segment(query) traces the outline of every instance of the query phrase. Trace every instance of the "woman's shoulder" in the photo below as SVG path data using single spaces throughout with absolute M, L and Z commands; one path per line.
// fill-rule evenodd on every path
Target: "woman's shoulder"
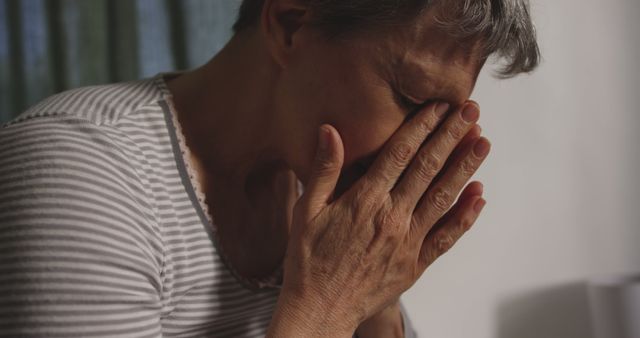
M 86 86 L 67 90 L 50 96 L 36 103 L 20 114 L 2 124 L 2 128 L 36 118 L 56 116 L 71 117 L 86 120 L 97 125 L 105 125 L 116 124 L 121 118 L 141 109 L 153 107 L 159 109 L 157 103 L 164 98 L 164 93 L 159 83 L 159 74 L 151 78 L 106 84 Z

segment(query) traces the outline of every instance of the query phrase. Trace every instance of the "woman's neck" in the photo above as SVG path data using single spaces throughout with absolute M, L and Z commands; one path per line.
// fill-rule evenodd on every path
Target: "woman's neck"
M 172 95 L 177 117 L 191 153 L 189 160 L 195 171 L 216 223 L 224 250 L 241 274 L 248 277 L 260 276 L 271 271 L 280 263 L 286 247 L 293 205 L 297 197 L 297 180 L 286 160 L 287 147 L 291 142 L 290 121 L 278 115 L 273 102 L 275 67 L 266 63 L 270 59 L 259 55 L 261 49 L 256 47 L 256 43 L 238 42 L 251 37 L 233 37 L 226 47 L 204 66 L 166 81 Z
M 273 107 L 273 74 L 268 70 L 274 68 L 259 62 L 268 59 L 255 56 L 259 49 L 252 50 L 253 43 L 238 43 L 235 36 L 224 49 L 205 65 L 171 80 L 167 84 L 172 95 L 179 122 L 183 129 L 187 143 L 200 170 L 204 172 L 204 177 L 214 175 L 234 186 L 243 186 L 251 181 L 250 177 L 258 168 L 263 169 L 272 166 L 281 167 L 284 160 L 284 151 L 283 128 L 286 124 Z

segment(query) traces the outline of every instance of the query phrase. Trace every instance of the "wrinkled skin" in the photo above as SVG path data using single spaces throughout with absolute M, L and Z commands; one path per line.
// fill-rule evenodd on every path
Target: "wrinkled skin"
M 345 150 L 345 169 L 338 190 L 343 191 L 365 170 L 382 146 L 416 108 L 420 104 L 441 99 L 456 107 L 462 105 L 470 96 L 483 63 L 474 54 L 474 44 L 462 50 L 457 42 L 432 27 L 431 17 L 429 13 L 414 25 L 395 30 L 345 38 L 344 42 L 332 40 L 326 41 L 316 32 L 301 32 L 298 41 L 300 45 L 283 75 L 281 84 L 276 92 L 276 101 L 281 103 L 282 111 L 291 116 L 291 120 L 304 119 L 291 125 L 297 129 L 290 132 L 311 143 L 316 139 L 309 140 L 310 135 L 316 136 L 318 126 L 322 123 L 330 123 L 342 134 Z M 306 151 L 290 156 L 290 161 L 297 169 L 298 176 L 305 182 L 313 152 Z M 308 158 L 299 158 L 300 154 L 307 154 Z M 308 150 L 309 144 L 300 144 Z
M 391 304 L 397 296 L 409 288 L 433 261 L 452 247 L 455 242 L 475 221 L 481 209 L 475 206 L 478 198 L 462 200 L 452 212 L 447 212 L 458 193 L 488 154 L 490 144 L 483 137 L 456 156 L 438 180 L 436 177 L 445 164 L 444 160 L 471 129 L 478 117 L 478 109 L 473 105 L 467 105 L 444 121 L 437 131 L 439 110 L 435 103 L 421 111 L 392 137 L 366 174 L 337 199 L 332 197 L 344 158 L 344 147 L 339 135 L 334 128 L 325 125 L 325 146 L 320 146 L 307 189 L 295 208 L 293 229 L 285 263 L 285 283 L 276 318 L 284 318 L 300 309 L 307 308 L 305 318 L 293 316 L 287 319 L 300 329 L 300 323 L 311 323 L 296 334 L 348 336 L 360 323 Z M 271 335 L 278 336 L 288 330 L 274 325 L 272 321 Z M 422 141 L 432 133 L 432 138 L 421 148 Z M 469 113 L 467 122 L 464 117 L 463 110 Z
M 487 155 L 489 140 L 480 136 L 478 104 L 468 101 L 484 61 L 479 54 L 480 42 L 459 43 L 434 28 L 431 12 L 403 26 L 349 35 L 343 39 L 329 40 L 318 30 L 308 25 L 308 11 L 295 0 L 267 0 L 258 27 L 236 35 L 210 63 L 169 83 L 200 179 L 213 207 L 223 245 L 234 266 L 247 275 L 259 275 L 279 263 L 286 249 L 284 285 L 267 335 L 274 337 L 350 336 L 356 329 L 361 337 L 373 337 L 384 328 L 400 323 L 397 301 L 435 259 L 448 250 L 476 220 L 483 205 L 481 183 L 467 183 Z M 290 184 L 275 188 L 273 182 L 284 174 L 297 177 L 305 186 L 304 195 L 293 205 L 295 191 Z M 321 126 L 329 143 L 325 151 L 319 151 L 318 133 Z M 287 219 L 291 222 L 265 224 L 264 219 Z M 472 121 L 463 121 L 461 111 L 471 111 Z M 276 203 L 281 191 L 289 191 L 282 204 Z M 480 156 L 472 153 L 477 144 L 485 147 Z M 446 110 L 438 109 L 443 101 L 449 104 Z M 449 114 L 436 119 L 436 111 Z M 283 216 L 267 217 L 276 212 Z
M 310 126 L 303 134 L 312 135 L 317 125 L 327 123 L 332 151 L 318 153 L 315 162 L 302 159 L 301 163 L 315 163 L 316 167 L 299 166 L 299 172 L 308 189 L 296 206 L 285 266 L 285 295 L 281 299 L 276 317 L 301 323 L 309 322 L 307 332 L 298 330 L 295 334 L 337 335 L 340 331 L 346 336 L 360 325 L 359 332 L 365 331 L 362 326 L 396 302 L 398 296 L 412 285 L 436 258 L 446 252 L 475 221 L 484 202 L 480 197 L 482 185 L 471 184 L 463 191 L 457 204 L 450 210 L 455 198 L 486 156 L 489 145 L 487 140 L 478 141 L 480 130 L 476 123 L 478 115 L 469 122 L 462 121 L 461 112 L 467 107 L 478 113 L 477 103 L 467 102 L 484 61 L 477 57 L 477 43 L 463 47 L 433 27 L 430 16 L 426 15 L 423 19 L 403 28 L 340 42 L 326 41 L 313 32 L 305 33 L 303 28 L 296 41 L 303 47 L 297 49 L 283 76 L 282 86 L 276 92 L 287 104 L 280 109 L 293 112 L 304 110 Z M 434 132 L 439 121 L 434 119 L 436 104 L 424 106 L 411 121 L 406 122 L 421 104 L 447 101 L 454 109 L 448 127 L 438 134 Z M 307 308 L 309 303 L 325 310 L 325 315 L 296 317 L 296 308 Z M 276 336 L 288 330 L 274 321 L 269 334 Z M 487 149 L 479 156 L 473 155 L 472 147 L 480 141 Z M 418 156 L 412 158 L 424 140 L 437 134 Z M 318 321 L 334 331 L 318 331 Z

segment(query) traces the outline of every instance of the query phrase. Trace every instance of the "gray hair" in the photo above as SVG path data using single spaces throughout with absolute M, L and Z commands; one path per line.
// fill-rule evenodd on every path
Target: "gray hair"
M 536 38 L 535 28 L 531 20 L 528 0 L 304 0 L 314 13 L 315 23 L 333 36 L 358 29 L 366 29 L 371 27 L 390 26 L 401 24 L 418 16 L 437 5 L 438 9 L 435 21 L 438 26 L 451 36 L 462 41 L 469 39 L 479 38 L 483 41 L 484 52 L 483 59 L 492 55 L 505 62 L 498 72 L 500 78 L 509 78 L 521 73 L 529 73 L 537 67 L 540 61 L 540 53 Z M 243 0 L 233 29 L 236 33 L 253 26 L 257 23 L 265 0 Z

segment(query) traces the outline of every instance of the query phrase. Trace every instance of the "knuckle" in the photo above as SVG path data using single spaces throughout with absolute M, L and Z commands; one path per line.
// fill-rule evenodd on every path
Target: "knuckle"
M 439 213 L 443 213 L 447 211 L 450 205 L 451 195 L 449 191 L 441 187 L 436 187 L 433 192 L 429 196 L 429 201 L 432 207 Z
M 453 139 L 457 140 L 462 138 L 465 134 L 465 130 L 464 126 L 463 126 L 458 123 L 452 123 L 452 124 L 448 126 L 445 130 L 447 135 Z
M 377 225 L 379 232 L 387 237 L 394 237 L 399 231 L 400 226 L 401 222 L 401 218 L 400 213 L 393 208 L 392 209 L 380 212 L 377 217 L 376 227 Z
M 388 229 L 392 228 L 396 226 L 396 217 L 393 212 L 382 212 L 377 216 L 377 220 L 378 226 L 382 229 Z
M 420 133 L 425 134 L 429 134 L 434 130 L 435 126 L 434 120 L 430 118 L 424 118 L 417 121 L 416 126 L 417 129 Z
M 435 239 L 435 249 L 438 255 L 439 256 L 445 253 L 450 250 L 453 246 L 455 242 L 454 238 L 449 234 L 445 232 L 440 233 Z
M 467 176 L 471 176 L 477 170 L 475 162 L 471 159 L 467 157 L 467 158 L 463 159 L 459 164 L 458 169 L 459 172 L 466 177 Z
M 352 207 L 356 212 L 357 214 L 365 216 L 370 216 L 375 210 L 377 206 L 377 199 L 375 195 L 366 189 L 358 189 L 354 194 L 351 200 Z
M 419 157 L 418 159 L 416 175 L 418 176 L 418 178 L 424 181 L 429 181 L 436 176 L 439 170 L 441 161 L 439 157 L 433 153 L 429 153 Z
M 409 144 L 404 142 L 399 143 L 395 144 L 390 148 L 390 160 L 392 165 L 399 168 L 403 167 L 411 158 L 412 148 Z
M 457 223 L 457 229 L 459 229 L 459 233 L 463 233 L 470 229 L 473 223 L 473 221 L 467 217 L 463 217 L 459 219 Z

